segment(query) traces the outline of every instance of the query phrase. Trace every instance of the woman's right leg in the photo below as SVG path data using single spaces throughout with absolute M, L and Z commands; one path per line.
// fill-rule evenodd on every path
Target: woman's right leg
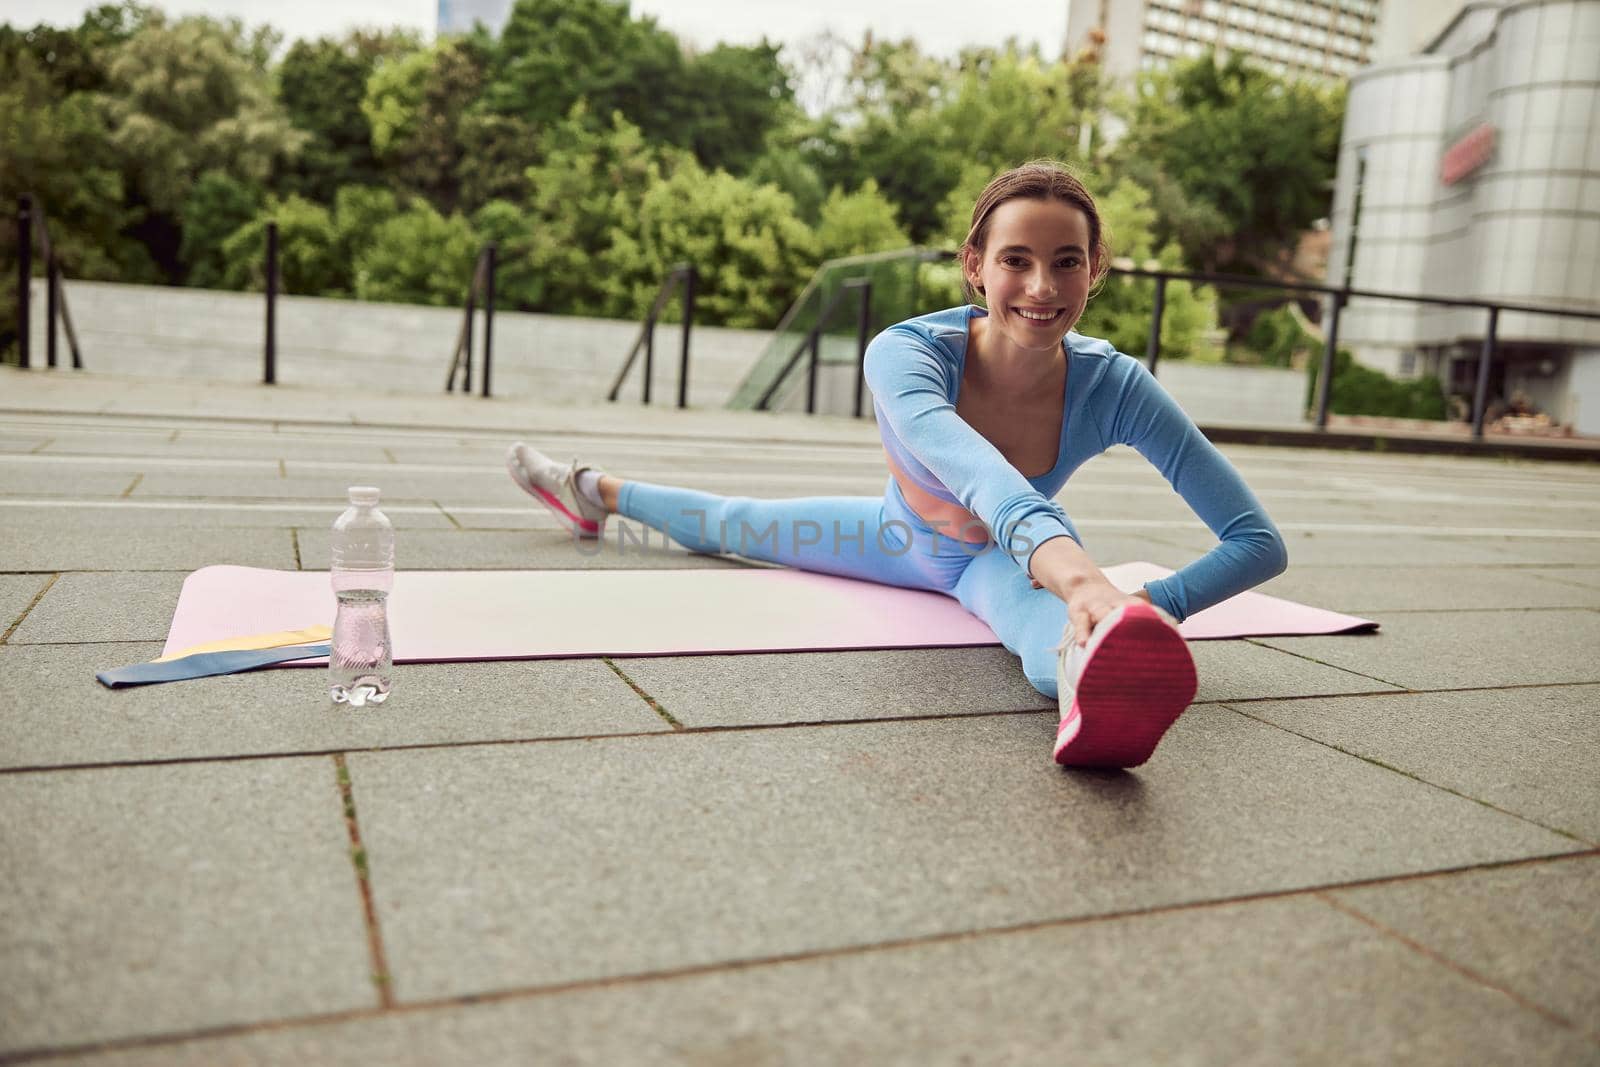
M 804 570 L 917 589 L 949 591 L 960 571 L 947 576 L 938 556 L 917 541 L 921 532 L 908 522 L 885 513 L 885 500 L 877 497 L 823 497 L 772 499 L 721 496 L 696 490 L 625 480 L 616 489 L 616 512 L 662 532 L 673 541 L 697 553 L 727 553 Z M 602 495 L 608 488 L 609 476 L 601 484 Z

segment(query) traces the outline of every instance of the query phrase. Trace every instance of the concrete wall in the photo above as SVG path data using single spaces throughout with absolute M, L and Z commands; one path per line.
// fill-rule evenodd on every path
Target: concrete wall
M 265 299 L 259 294 L 68 280 L 66 292 L 88 370 L 137 376 L 260 381 L 263 368 Z M 366 387 L 385 392 L 442 391 L 463 315 L 461 309 L 291 296 L 277 302 L 277 381 L 338 389 Z M 494 395 L 564 402 L 592 402 L 603 398 L 640 330 L 638 322 L 509 312 L 494 316 Z M 692 333 L 689 403 L 695 407 L 721 407 L 756 358 L 769 333 L 698 326 Z M 652 403 L 676 402 L 680 329 L 666 324 L 656 332 Z M 45 361 L 45 292 L 41 279 L 33 285 L 31 357 L 36 367 Z M 641 396 L 642 353 L 622 392 L 630 400 Z M 479 359 L 482 351 L 482 314 L 476 327 Z M 65 337 L 61 337 L 61 359 L 66 360 Z

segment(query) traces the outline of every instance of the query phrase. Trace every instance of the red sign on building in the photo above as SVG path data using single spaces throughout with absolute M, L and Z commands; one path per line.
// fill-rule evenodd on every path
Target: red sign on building
M 1495 127 L 1483 122 L 1463 136 L 1444 153 L 1440 167 L 1440 178 L 1445 185 L 1452 185 L 1470 175 L 1490 159 L 1494 151 L 1496 136 Z

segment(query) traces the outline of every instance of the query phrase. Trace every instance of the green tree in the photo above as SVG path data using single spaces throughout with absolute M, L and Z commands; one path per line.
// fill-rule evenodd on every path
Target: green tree
M 482 90 L 490 50 L 482 37 L 454 37 L 439 42 L 432 49 L 404 54 L 392 62 L 380 63 L 368 83 L 361 109 L 371 125 L 373 146 L 380 161 L 389 168 L 400 188 L 422 195 L 442 211 L 453 211 L 460 203 L 460 171 L 466 151 L 463 142 L 463 123 Z
M 819 260 L 816 237 L 796 214 L 792 199 L 773 186 L 757 186 L 722 171 L 707 174 L 692 160 L 685 160 L 669 175 L 652 183 L 638 207 L 638 235 L 616 232 L 611 248 L 601 257 L 613 315 L 640 317 L 648 308 L 668 271 L 675 263 L 688 262 L 701 268 L 701 286 L 697 294 L 697 317 L 710 324 L 763 328 L 775 325 Z
M 869 178 L 860 189 L 848 194 L 836 187 L 822 208 L 817 232 L 821 258 L 826 259 L 909 247 L 911 241 L 899 224 L 894 206 L 881 194 L 875 181 Z
M 682 151 L 648 144 L 640 130 L 615 112 L 608 130 L 594 130 L 585 105 L 578 104 L 564 121 L 549 128 L 541 142 L 544 161 L 529 171 L 530 194 L 524 213 L 527 255 L 532 278 L 525 297 L 533 309 L 572 314 L 605 314 L 614 304 L 601 263 L 620 235 L 638 236 L 640 206 L 648 190 L 664 174 L 686 160 Z
M 70 276 L 95 279 L 154 280 L 158 272 L 141 245 L 124 233 L 138 218 L 126 205 L 120 162 L 93 94 L 80 90 L 60 98 L 43 65 L 27 50 L 9 55 L 0 85 L 0 203 L 13 211 L 20 195 L 31 194 L 45 213 L 55 248 L 64 270 Z M 16 253 L 13 225 L 0 230 L 7 238 L 0 242 L 0 266 L 13 278 Z
M 237 19 L 224 23 L 194 16 L 169 24 L 155 12 L 144 27 L 116 48 L 108 70 L 109 88 L 102 98 L 111 127 L 111 140 L 125 161 L 144 202 L 155 212 L 176 216 L 197 175 L 213 168 L 253 183 L 265 182 L 277 157 L 296 151 L 307 138 L 293 128 L 272 95 L 262 53 L 273 45 L 263 30 L 247 36 Z
M 380 226 L 400 211 L 398 199 L 392 190 L 376 186 L 345 186 L 336 192 L 333 216 L 337 254 L 343 263 L 351 265 L 351 279 L 353 288 L 353 265 L 359 257 L 373 242 Z
M 677 39 L 648 18 L 633 19 L 626 0 L 517 0 L 501 33 L 484 91 L 485 106 L 496 114 L 516 116 L 538 128 L 563 120 L 577 101 L 588 101 L 589 113 L 602 121 L 618 111 L 656 143 L 681 143 L 690 109 L 685 101 L 685 62 Z
M 270 200 L 252 221 L 236 230 L 223 244 L 223 283 L 226 288 L 259 290 L 264 288 L 265 272 L 266 229 L 269 222 L 276 222 L 278 229 L 278 266 L 284 294 L 344 297 L 350 290 L 350 268 L 337 254 L 336 233 L 328 208 L 293 195 L 281 200 Z
M 382 58 L 419 49 L 415 38 L 407 34 L 356 32 L 339 39 L 300 40 L 291 46 L 276 70 L 279 99 L 294 126 L 308 135 L 308 141 L 292 165 L 287 167 L 275 183 L 281 191 L 295 192 L 321 203 L 331 203 L 337 189 L 348 184 L 377 184 L 383 176 L 373 148 L 373 129 L 362 106 L 370 79 Z
M 359 299 L 442 305 L 457 304 L 464 299 L 478 247 L 476 238 L 466 219 L 458 213 L 445 217 L 424 201 L 414 201 L 407 210 L 379 224 L 370 243 L 355 260 L 355 292 Z
M 1184 244 L 1184 258 L 1195 268 L 1259 273 L 1280 260 L 1296 235 L 1329 211 L 1343 109 L 1343 93 L 1277 77 L 1235 53 L 1220 63 L 1208 55 L 1144 77 L 1129 109 L 1129 129 L 1112 156 L 1115 162 L 1154 168 L 1177 183 L 1188 201 L 1211 208 L 1215 216 L 1190 232 L 1173 232 Z M 1216 216 L 1226 223 L 1222 232 L 1215 225 Z
M 684 127 L 685 140 L 672 140 L 691 147 L 700 163 L 708 170 L 723 169 L 743 175 L 764 153 L 768 134 L 796 112 L 789 74 L 779 60 L 777 47 L 764 41 L 751 47 L 721 44 L 689 61 L 685 74 L 685 98 L 693 103 L 686 111 Z
M 250 185 L 264 184 L 278 159 L 298 151 L 307 136 L 293 128 L 272 95 L 266 63 L 277 38 L 266 28 L 247 34 L 237 19 L 222 23 L 203 18 L 187 18 L 169 24 L 157 11 L 134 33 L 112 50 L 107 70 L 107 91 L 97 94 L 125 179 L 126 203 L 137 219 L 131 229 L 171 281 L 182 279 L 180 216 L 198 175 L 214 169 Z
M 186 199 L 181 212 L 182 238 L 180 252 L 188 285 L 207 288 L 225 287 L 229 278 L 228 261 L 225 249 L 228 238 L 255 219 L 262 207 L 263 195 L 260 188 L 247 184 L 221 171 L 212 170 L 200 176 Z

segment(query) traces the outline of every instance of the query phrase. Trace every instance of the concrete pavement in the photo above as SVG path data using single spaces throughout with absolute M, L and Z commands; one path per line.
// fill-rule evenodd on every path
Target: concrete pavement
M 502 474 L 503 447 L 514 436 L 634 476 L 747 495 L 877 493 L 886 478 L 871 424 L 828 418 L 387 395 L 360 404 L 304 388 L 124 380 L 3 370 L 0 388 L 0 1061 L 97 1064 L 340 1063 L 1600 1063 L 1600 469 L 1568 463 L 1225 446 L 1289 538 L 1292 567 L 1266 591 L 1380 620 L 1379 635 L 1197 643 L 1201 694 L 1147 766 L 1130 773 L 1064 772 L 1048 760 L 1056 717 L 1000 648 L 401 666 L 392 702 L 360 716 L 328 707 L 319 671 L 271 671 L 115 692 L 97 686 L 92 671 L 156 655 L 185 573 L 213 562 L 320 569 L 346 484 L 380 484 L 409 568 L 739 566 L 707 557 L 581 556 Z M 1085 466 L 1062 496 L 1098 559 L 1183 565 L 1212 538 L 1137 454 L 1120 449 Z

